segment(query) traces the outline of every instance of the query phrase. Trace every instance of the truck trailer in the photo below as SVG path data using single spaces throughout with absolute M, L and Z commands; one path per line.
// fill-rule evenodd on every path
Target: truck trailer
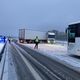
M 45 42 L 46 44 L 47 40 L 47 33 L 45 32 L 33 30 L 21 29 L 19 29 L 19 42 L 22 43 L 26 42 L 27 43 L 34 43 L 34 39 L 35 39 L 37 35 L 40 41 L 41 42 Z

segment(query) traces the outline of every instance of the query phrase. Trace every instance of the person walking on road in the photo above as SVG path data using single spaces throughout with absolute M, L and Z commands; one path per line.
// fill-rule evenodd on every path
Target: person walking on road
M 38 49 L 39 40 L 37 35 L 34 41 L 35 45 L 34 49 Z

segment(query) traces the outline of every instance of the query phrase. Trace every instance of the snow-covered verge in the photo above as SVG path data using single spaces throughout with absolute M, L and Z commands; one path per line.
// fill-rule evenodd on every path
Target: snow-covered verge
M 67 44 L 67 41 L 62 41 L 56 40 L 56 43 L 61 44 Z
M 10 52 L 10 45 L 7 43 L 6 47 L 4 51 L 4 53 L 2 59 L 0 63 L 0 80 L 1 80 L 2 73 L 3 71 L 3 75 L 2 80 L 17 80 L 17 76 L 15 71 L 15 67 L 13 62 L 12 55 Z M 4 65 L 4 70 L 3 68 Z
M 70 65 L 76 69 L 78 69 L 80 72 L 80 60 L 69 56 L 67 52 L 67 45 L 66 42 L 63 46 L 63 44 L 51 44 L 53 45 L 49 44 L 39 44 L 39 49 L 37 50 L 36 48 L 36 51 L 38 51 L 42 54 L 47 56 L 53 59 L 56 58 L 56 59 L 61 61 L 65 63 Z M 33 49 L 34 49 L 35 44 L 22 44 L 29 47 Z
M 38 51 L 45 52 L 45 54 L 53 54 L 53 55 L 55 54 L 58 55 L 56 54 L 61 55 L 62 54 L 63 55 L 67 54 L 67 45 L 65 44 L 39 44 Z M 31 48 L 34 48 L 35 44 L 22 44 Z
M 3 72 L 3 68 L 5 67 L 3 67 L 5 62 L 6 54 L 4 53 L 0 63 L 0 80 L 1 80 Z M 4 43 L 0 43 L 0 54 L 4 46 Z
M 7 42 L 7 46 L 5 47 L 7 47 L 5 53 L 6 53 L 6 57 L 4 70 L 3 76 L 3 80 L 17 80 L 17 77 L 14 64 L 13 61 L 12 54 L 10 52 L 10 46 Z
M 4 43 L 0 43 L 0 54 L 4 46 Z

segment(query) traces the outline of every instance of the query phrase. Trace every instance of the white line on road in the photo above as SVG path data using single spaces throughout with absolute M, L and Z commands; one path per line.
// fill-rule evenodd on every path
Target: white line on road
M 35 61 L 35 62 L 41 66 L 46 70 L 57 78 L 57 79 L 61 80 L 63 79 L 60 79 L 57 75 L 53 73 L 46 67 L 40 63 L 34 58 L 30 55 L 28 53 L 27 55 L 31 58 Z M 26 51 L 21 48 L 17 45 L 13 43 L 15 46 L 23 52 L 26 53 Z
M 35 70 L 30 63 L 20 52 L 17 48 L 16 44 L 15 47 L 16 45 L 15 49 L 16 49 L 18 53 L 21 57 L 25 63 L 27 67 L 28 67 L 35 79 L 36 80 L 42 80 L 42 78 L 40 76 Z

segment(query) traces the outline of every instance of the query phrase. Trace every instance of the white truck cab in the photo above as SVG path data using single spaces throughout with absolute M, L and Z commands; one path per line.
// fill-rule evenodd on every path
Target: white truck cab
M 47 37 L 47 41 L 50 45 L 51 44 L 55 43 L 55 33 L 53 32 L 48 32 Z

